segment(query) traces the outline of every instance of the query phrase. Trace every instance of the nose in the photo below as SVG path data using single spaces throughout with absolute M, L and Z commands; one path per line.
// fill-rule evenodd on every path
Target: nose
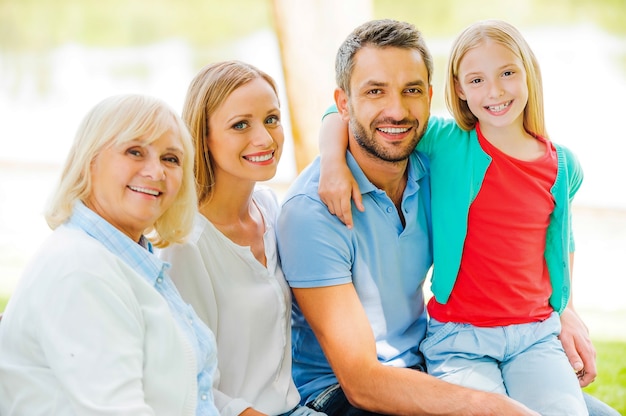
M 145 159 L 145 163 L 142 171 L 142 175 L 149 178 L 154 181 L 161 181 L 165 179 L 165 171 L 163 166 L 159 157 L 152 156 Z
M 259 126 L 254 132 L 252 139 L 252 144 L 256 147 L 263 148 L 267 148 L 273 144 L 274 140 L 273 136 L 270 133 L 265 126 Z
M 494 98 L 498 98 L 504 94 L 504 92 L 503 88 L 500 83 L 501 82 L 495 81 L 491 83 L 491 84 L 489 92 L 490 93 L 490 97 Z
M 385 116 L 394 120 L 402 120 L 406 118 L 409 112 L 407 103 L 403 96 L 399 94 L 397 95 L 389 95 L 385 108 Z

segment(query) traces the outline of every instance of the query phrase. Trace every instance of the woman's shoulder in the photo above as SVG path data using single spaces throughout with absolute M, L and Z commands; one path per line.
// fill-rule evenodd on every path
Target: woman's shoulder
M 279 204 L 278 199 L 276 193 L 273 189 L 266 185 L 257 185 L 253 193 L 253 199 L 257 205 L 263 212 L 266 216 L 273 219 L 277 217 L 279 212 Z

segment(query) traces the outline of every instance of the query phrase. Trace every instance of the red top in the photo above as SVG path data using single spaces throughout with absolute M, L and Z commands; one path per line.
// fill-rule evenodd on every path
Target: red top
M 433 296 L 428 304 L 428 311 L 431 317 L 441 322 L 469 323 L 478 326 L 501 326 L 545 320 L 553 311 L 548 301 L 552 291 L 544 255 L 549 218 L 554 208 L 554 201 L 550 190 L 556 179 L 557 165 L 556 151 L 550 142 L 540 137 L 536 138 L 546 144 L 546 152 L 541 158 L 531 161 L 523 161 L 508 156 L 489 143 L 482 135 L 477 125 L 477 133 L 480 145 L 493 159 L 486 172 L 483 183 L 468 212 L 468 228 L 459 273 L 450 297 L 446 304 L 439 304 Z

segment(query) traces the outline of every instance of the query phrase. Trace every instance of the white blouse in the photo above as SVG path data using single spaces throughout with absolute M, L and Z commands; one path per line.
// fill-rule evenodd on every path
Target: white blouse
M 191 304 L 197 313 L 212 330 L 217 339 L 218 369 L 214 382 L 215 403 L 222 415 L 238 415 L 249 407 L 271 415 L 281 414 L 294 408 L 299 403 L 299 394 L 293 382 L 291 372 L 291 295 L 279 263 L 275 233 L 275 223 L 280 209 L 275 194 L 268 188 L 258 188 L 253 195 L 253 200 L 261 211 L 265 224 L 264 242 L 267 267 L 263 266 L 254 256 L 249 247 L 236 245 L 201 214 L 196 215 L 194 228 L 186 243 L 168 247 L 160 252 L 161 258 L 172 264 L 170 274 L 184 299 Z

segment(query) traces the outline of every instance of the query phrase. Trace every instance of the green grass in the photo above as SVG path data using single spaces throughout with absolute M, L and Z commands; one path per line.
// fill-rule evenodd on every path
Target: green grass
M 6 296 L 0 295 L 0 312 L 1 314 L 4 310 L 8 301 L 8 296 Z
M 614 408 L 622 415 L 626 415 L 626 358 L 626 341 L 594 341 L 597 352 L 597 357 L 598 371 L 599 375 L 594 383 L 584 389 L 588 393 L 601 400 Z M 0 313 L 4 310 L 8 301 L 8 297 L 0 295 Z

